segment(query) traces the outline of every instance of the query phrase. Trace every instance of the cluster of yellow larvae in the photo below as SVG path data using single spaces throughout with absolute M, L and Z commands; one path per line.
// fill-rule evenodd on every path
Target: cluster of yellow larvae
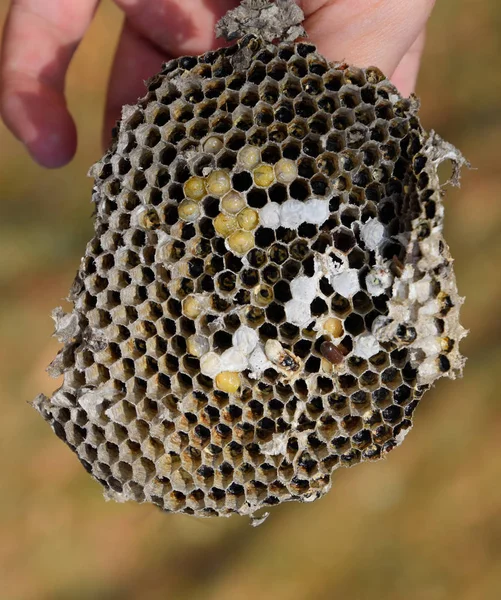
M 179 204 L 178 213 L 180 219 L 187 222 L 195 222 L 200 215 L 200 202 L 206 195 L 222 199 L 219 207 L 221 211 L 214 220 L 214 227 L 217 233 L 227 240 L 227 247 L 237 255 L 242 256 L 254 247 L 254 231 L 259 225 L 259 212 L 248 206 L 244 195 L 232 188 L 230 173 L 226 170 L 219 169 L 211 171 L 207 176 L 191 176 L 184 185 L 184 191 L 185 199 Z M 246 145 L 238 152 L 238 166 L 243 170 L 247 170 L 251 173 L 254 184 L 259 188 L 267 188 L 277 182 L 285 184 L 291 183 L 297 176 L 297 167 L 295 162 L 289 159 L 283 158 L 273 166 L 262 162 L 260 150 L 257 146 Z M 206 152 L 216 153 L 222 146 L 222 142 L 217 137 L 210 137 L 203 146 Z

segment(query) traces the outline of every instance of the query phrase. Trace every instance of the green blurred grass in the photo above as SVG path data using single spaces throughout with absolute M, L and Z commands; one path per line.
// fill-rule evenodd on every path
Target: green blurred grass
M 428 394 L 418 412 L 416 426 L 406 443 L 385 461 L 338 472 L 330 495 L 311 505 L 291 504 L 276 508 L 263 526 L 253 530 L 246 519 L 204 520 L 162 514 L 151 507 L 108 503 L 77 461 L 25 402 L 41 391 L 48 393 L 55 387 L 43 370 L 56 352 L 49 311 L 65 297 L 91 229 L 90 182 L 84 175 L 100 154 L 99 139 L 106 77 L 120 24 L 119 13 L 109 2 L 103 2 L 89 35 L 78 52 L 68 80 L 69 105 L 76 117 L 81 137 L 77 157 L 70 166 L 58 171 L 45 171 L 34 165 L 0 123 L 0 372 L 1 419 L 0 456 L 3 490 L 0 499 L 0 600 L 126 600 L 159 598 L 225 600 L 237 598 L 308 599 L 473 600 L 501 597 L 501 463 L 498 458 L 501 417 L 497 379 L 501 362 L 499 299 L 501 292 L 501 217 L 499 161 L 501 70 L 493 66 L 501 53 L 501 5 L 494 0 L 440 0 L 432 19 L 418 92 L 421 97 L 423 123 L 459 147 L 477 170 L 464 173 L 462 189 L 448 191 L 446 233 L 455 259 L 460 292 L 466 296 L 462 322 L 472 331 L 462 346 L 468 360 L 463 381 L 442 381 Z M 0 22 L 6 14 L 7 0 L 0 0 Z

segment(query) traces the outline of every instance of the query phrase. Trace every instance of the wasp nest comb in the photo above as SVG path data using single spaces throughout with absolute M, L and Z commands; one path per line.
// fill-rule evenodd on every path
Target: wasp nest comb
M 446 158 L 461 163 L 460 153 L 420 127 L 416 99 L 404 99 L 377 68 L 361 69 L 325 60 L 310 43 L 280 42 L 277 46 L 248 34 L 230 48 L 169 61 L 149 83 L 146 96 L 134 106 L 126 106 L 111 149 L 94 168 L 95 235 L 89 243 L 70 294 L 72 313 L 55 310 L 56 334 L 65 345 L 48 370 L 53 376 L 64 375 L 63 385 L 50 398 L 40 395 L 35 406 L 112 499 L 154 503 L 165 510 L 203 516 L 254 513 L 257 509 L 285 501 L 317 499 L 329 489 L 334 469 L 382 457 L 404 439 L 423 393 L 442 375 L 455 377 L 464 365 L 457 346 L 465 332 L 457 320 L 460 304 L 447 245 L 442 236 L 443 204 L 436 166 Z

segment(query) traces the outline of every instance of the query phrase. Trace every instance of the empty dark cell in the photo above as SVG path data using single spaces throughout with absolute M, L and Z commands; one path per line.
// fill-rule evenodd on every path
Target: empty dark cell
M 315 134 L 322 135 L 328 132 L 330 128 L 329 121 L 325 117 L 321 115 L 317 115 L 309 119 L 309 123 L 308 121 L 310 131 Z
M 245 134 L 240 131 L 233 131 L 228 137 L 226 141 L 226 147 L 231 150 L 236 151 L 245 145 Z
M 273 229 L 268 228 L 260 227 L 255 231 L 255 242 L 258 247 L 263 248 L 267 248 L 271 244 L 272 244 L 275 238 Z
M 327 138 L 326 145 L 326 150 L 333 152 L 341 152 L 345 148 L 346 144 L 345 137 L 343 133 L 339 133 L 337 134 L 332 134 Z
M 359 270 L 367 264 L 367 260 L 366 253 L 358 247 L 352 250 L 348 257 L 349 267 L 355 269 Z
M 386 384 L 394 382 L 398 377 L 398 371 L 395 367 L 391 367 L 382 372 L 381 378 L 382 384 Z
M 282 94 L 287 97 L 292 99 L 299 95 L 302 90 L 299 82 L 294 81 L 289 78 L 284 82 L 283 82 L 281 86 Z
M 231 152 L 226 151 L 217 160 L 217 164 L 218 168 L 222 169 L 231 170 L 235 166 L 237 159 L 236 154 Z
M 354 174 L 352 180 L 354 185 L 364 188 L 371 182 L 371 175 L 367 169 L 361 168 L 358 172 Z
M 312 44 L 302 43 L 298 43 L 296 46 L 296 50 L 299 55 L 305 59 L 308 55 L 316 52 L 316 47 Z
M 353 223 L 358 220 L 358 218 L 357 214 L 348 210 L 345 210 L 341 215 L 340 219 L 342 224 L 349 229 Z
M 274 421 L 267 417 L 262 418 L 257 424 L 257 427 L 268 432 L 272 432 L 275 430 L 275 426 Z
M 247 200 L 250 207 L 257 208 L 262 208 L 267 204 L 268 200 L 267 195 L 265 190 L 254 188 L 247 194 Z
M 182 228 L 181 237 L 183 240 L 187 240 L 191 239 L 196 235 L 196 231 L 194 225 L 190 223 L 185 223 Z
M 232 344 L 232 335 L 224 331 L 217 331 L 214 335 L 214 348 L 222 350 L 229 348 Z
M 295 119 L 292 123 L 289 124 L 288 128 L 288 132 L 290 136 L 295 138 L 300 139 L 304 138 L 308 133 L 308 126 L 303 120 L 299 119 Z
M 408 356 L 408 351 L 405 349 L 398 349 L 391 352 L 391 359 L 394 366 L 398 368 L 402 368 L 405 366 Z
M 226 425 L 220 422 L 215 428 L 216 432 L 220 434 L 223 439 L 229 437 L 231 434 L 231 428 Z M 231 473 L 233 469 L 229 463 L 223 463 L 220 468 L 220 470 L 222 473 L 227 475 Z M 223 468 L 223 465 L 227 465 L 226 469 Z M 228 469 L 229 466 L 229 471 Z
M 233 332 L 237 330 L 240 325 L 240 321 L 239 316 L 235 313 L 234 313 L 226 316 L 225 315 L 224 321 L 225 327 L 229 332 Z
M 210 117 L 217 109 L 217 103 L 214 101 L 205 101 L 197 106 L 195 110 L 196 114 L 200 117 L 206 119 Z
M 314 96 L 320 94 L 323 90 L 323 85 L 321 80 L 313 77 L 308 77 L 303 80 L 302 84 L 304 91 L 309 94 Z M 311 72 L 311 67 L 310 70 Z
M 354 310 L 362 315 L 368 312 L 372 309 L 372 301 L 370 297 L 364 292 L 358 292 L 352 297 L 353 306 Z
M 367 371 L 361 376 L 360 380 L 360 384 L 363 386 L 368 386 L 370 387 L 375 385 L 378 381 L 378 375 L 375 373 L 371 371 Z
M 293 298 L 290 289 L 289 282 L 282 280 L 275 284 L 274 289 L 274 295 L 276 299 L 284 303 Z
M 311 184 L 311 189 L 315 195 L 323 196 L 327 193 L 328 189 L 328 184 L 326 180 L 321 176 L 319 176 L 312 179 Z
M 301 150 L 300 144 L 293 142 L 289 142 L 283 146 L 282 150 L 282 154 L 284 158 L 289 158 L 287 159 L 295 160 L 299 157 Z
M 295 109 L 296 115 L 302 117 L 307 118 L 313 115 L 316 111 L 315 104 L 307 99 L 303 99 L 295 104 Z
M 276 125 L 268 129 L 268 137 L 269 141 L 277 143 L 281 143 L 286 139 L 287 135 L 287 130 L 285 125 L 280 124 L 276 124 Z
M 360 431 L 353 435 L 352 439 L 355 444 L 360 447 L 364 447 L 371 442 L 371 433 L 368 429 L 364 429 Z
M 197 64 L 197 57 L 189 56 L 183 56 L 178 59 L 178 63 L 180 68 L 187 70 L 190 70 L 194 68 Z
M 406 403 L 410 399 L 411 395 L 411 389 L 406 385 L 400 385 L 394 392 L 394 400 L 398 405 L 402 405 Z
M 297 261 L 293 260 L 289 260 L 283 265 L 282 270 L 282 277 L 288 281 L 292 281 L 298 274 L 301 269 L 301 264 Z
M 197 285 L 200 289 L 201 290 L 205 291 L 210 292 L 214 290 L 214 281 L 212 277 L 208 275 L 204 275 L 204 276 L 200 278 Z
M 251 114 L 242 114 L 234 117 L 234 125 L 243 131 L 248 131 L 253 125 L 253 118 Z M 217 130 L 215 127 L 214 129 L 216 132 Z
M 338 104 L 334 98 L 327 95 L 325 95 L 318 99 L 318 105 L 319 109 L 331 114 L 338 108 Z
M 294 346 L 294 354 L 301 358 L 306 358 L 310 354 L 312 346 L 312 342 L 305 339 L 300 339 Z
M 357 385 L 357 379 L 352 375 L 346 374 L 344 375 L 340 375 L 339 378 L 339 382 L 341 387 L 344 391 L 348 391 L 356 387 Z
M 340 71 L 336 71 L 327 74 L 324 78 L 324 82 L 326 89 L 333 91 L 338 91 L 344 84 L 344 74 Z
M 298 234 L 303 237 L 308 238 L 313 238 L 317 235 L 318 231 L 317 227 L 313 224 L 309 223 L 303 223 L 299 226 L 298 230 Z
M 168 300 L 167 304 L 167 308 L 169 313 L 172 317 L 177 318 L 181 316 L 182 314 L 182 309 L 181 302 L 176 299 L 172 297 Z
M 315 356 L 310 356 L 306 362 L 305 365 L 305 371 L 309 373 L 316 373 L 320 370 L 321 360 L 321 359 Z
M 347 252 L 355 246 L 356 242 L 355 237 L 352 231 L 345 228 L 341 228 L 336 230 L 333 234 L 334 244 L 337 249 L 343 252 Z
M 264 407 L 259 401 L 255 400 L 251 400 L 248 404 L 254 418 L 260 418 L 264 413 Z M 246 448 L 248 452 L 252 455 L 259 455 L 259 447 L 255 444 L 248 444 Z
M 364 321 L 366 325 L 367 330 L 371 330 L 373 324 L 376 318 L 380 316 L 380 313 L 377 311 L 371 311 L 364 317 Z
M 316 171 L 316 167 L 315 162 L 313 159 L 305 157 L 301 159 L 298 163 L 298 174 L 302 177 L 307 178 L 312 178 Z
M 408 404 L 404 409 L 404 413 L 406 417 L 411 417 L 413 413 L 419 402 L 418 400 L 414 400 Z
M 359 407 L 368 403 L 370 398 L 368 393 L 364 391 L 361 390 L 356 392 L 351 396 L 351 400 L 353 404 Z
M 246 171 L 242 171 L 242 172 L 234 174 L 232 177 L 232 187 L 236 190 L 242 192 L 247 190 L 251 187 L 253 182 L 252 177 L 250 173 Z
M 234 273 L 238 273 L 242 268 L 243 264 L 241 259 L 231 253 L 227 253 L 224 258 L 224 262 L 227 268 Z
M 264 323 L 259 329 L 259 334 L 262 341 L 264 342 L 269 339 L 276 339 L 277 337 L 277 330 L 275 326 L 269 323 Z
M 413 367 L 408 362 L 402 370 L 402 374 L 404 381 L 411 383 L 412 383 L 416 380 L 417 376 L 417 369 Z
M 285 312 L 284 308 L 277 303 L 273 302 L 266 310 L 266 315 L 269 320 L 274 323 L 278 323 L 282 322 L 285 318 Z
M 341 413 L 345 411 L 347 407 L 347 403 L 348 401 L 347 397 L 337 393 L 333 393 L 328 396 L 327 400 L 329 407 L 336 411 L 337 413 Z
M 311 138 L 306 138 L 303 142 L 303 151 L 308 155 L 313 157 L 317 157 L 322 151 L 322 147 L 320 141 L 316 139 L 309 137 Z
M 181 317 L 179 321 L 180 332 L 184 335 L 187 336 L 191 335 L 195 333 L 195 324 L 192 320 L 185 317 Z
M 266 127 L 272 124 L 274 119 L 273 112 L 268 109 L 261 108 L 255 115 L 255 124 Z
M 310 306 L 312 314 L 312 315 L 317 317 L 327 313 L 328 311 L 328 307 L 326 303 L 322 298 L 318 297 L 313 300 L 313 301 Z
M 224 90 L 225 86 L 223 81 L 217 81 L 212 80 L 206 84 L 204 92 L 206 98 L 211 99 L 219 97 Z
M 393 176 L 399 180 L 403 180 L 409 169 L 409 164 L 405 159 L 401 158 L 397 160 L 393 169 Z M 421 178 L 425 174 L 427 179 L 429 177 L 425 173 L 421 173 L 419 177 Z M 428 187 L 428 182 L 427 180 L 422 189 Z
M 319 253 L 324 254 L 325 251 L 332 246 L 332 237 L 328 234 L 320 234 L 317 239 L 312 246 L 312 250 L 313 250 Z
M 315 272 L 315 262 L 313 254 L 303 261 L 303 270 L 305 275 L 309 277 L 313 276 Z
M 296 233 L 294 230 L 282 227 L 279 227 L 276 231 L 276 240 L 285 244 L 290 244 L 296 237 Z
M 178 201 L 179 202 L 184 199 L 184 194 L 182 185 L 181 185 L 177 183 L 173 183 L 169 186 L 168 191 L 168 195 L 169 199 Z
M 214 237 L 211 242 L 212 248 L 215 253 L 221 255 L 219 256 L 224 256 L 227 252 L 224 239 L 220 237 Z
M 232 121 L 230 117 L 226 116 L 222 116 L 214 121 L 212 127 L 212 131 L 215 133 L 225 133 L 231 129 L 232 125 Z
M 203 201 L 203 205 L 205 214 L 209 217 L 214 218 L 219 214 L 219 199 L 212 197 L 208 197 Z
M 386 408 L 382 411 L 382 416 L 384 420 L 388 423 L 393 424 L 399 422 L 402 418 L 402 409 L 398 406 L 393 405 Z
M 347 447 L 349 443 L 349 439 L 345 437 L 341 436 L 337 437 L 332 440 L 332 445 L 335 449 L 339 451 L 346 448 Z
M 447 356 L 443 354 L 441 354 L 438 358 L 438 365 L 441 372 L 445 372 L 449 371 L 451 366 L 449 360 Z
M 275 118 L 279 121 L 285 123 L 289 123 L 294 117 L 294 112 L 292 106 L 288 104 L 282 104 L 276 109 L 275 114 Z
M 240 100 L 241 104 L 246 105 L 244 106 L 252 107 L 256 106 L 259 100 L 259 96 L 258 95 L 255 91 L 251 90 L 246 90 L 245 93 L 241 94 Z
M 303 452 L 299 458 L 298 462 L 298 466 L 302 468 L 309 474 L 313 472 L 317 466 L 317 462 L 312 458 L 308 452 Z
M 286 66 L 282 63 L 274 63 L 269 65 L 267 69 L 269 76 L 273 79 L 277 81 L 281 81 L 285 75 L 286 71 Z
M 203 273 L 204 268 L 204 264 L 203 260 L 195 258 L 193 258 L 188 262 L 189 272 L 190 276 L 194 278 L 198 277 L 199 275 Z
M 436 205 L 434 201 L 430 200 L 428 200 L 425 205 L 426 217 L 430 219 L 434 219 L 436 212 Z
M 376 297 L 372 297 L 372 299 L 375 309 L 381 313 L 382 314 L 387 314 L 388 310 L 388 298 L 386 295 L 382 294 L 382 295 Z
M 183 336 L 176 335 L 171 339 L 172 346 L 174 350 L 177 354 L 185 354 L 186 352 L 186 341 Z
M 296 326 L 289 323 L 284 323 L 280 328 L 280 334 L 284 340 L 288 343 L 292 343 L 299 335 L 299 328 Z
M 273 164 L 279 161 L 281 157 L 279 146 L 269 145 L 263 148 L 261 152 L 262 161 L 268 163 Z
M 400 258 L 404 252 L 404 248 L 400 243 L 396 242 L 388 242 L 390 243 L 385 243 L 382 249 L 381 253 L 384 258 L 388 259 L 392 259 L 395 257 Z

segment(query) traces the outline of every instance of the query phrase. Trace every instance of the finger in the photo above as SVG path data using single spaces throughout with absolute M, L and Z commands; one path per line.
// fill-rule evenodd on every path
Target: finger
M 103 145 L 105 149 L 109 144 L 112 130 L 121 114 L 121 109 L 124 104 L 136 103 L 137 99 L 145 94 L 145 81 L 160 71 L 162 63 L 169 59 L 167 53 L 160 51 L 132 28 L 127 19 L 124 24 L 112 67 L 108 89 L 103 132 Z
M 421 59 L 425 43 L 426 35 L 425 30 L 422 30 L 408 51 L 397 66 L 391 78 L 394 84 L 403 96 L 407 96 L 415 90 Z
M 67 109 L 64 94 L 65 75 L 73 53 L 92 19 L 98 0 L 87 0 L 76 2 L 68 2 L 64 0 L 13 0 L 5 30 L 0 69 L 0 111 L 6 124 L 15 136 L 24 143 L 33 158 L 45 167 L 58 167 L 71 160 L 76 148 L 76 132 L 74 123 Z
M 387 76 L 391 76 L 402 59 L 425 26 L 434 4 L 434 0 L 341 0 L 302 0 L 301 4 L 306 15 L 305 28 L 309 35 L 320 51 L 330 60 L 345 61 L 362 67 L 372 65 L 378 66 Z
M 157 0 L 153 2 L 149 0 L 115 0 L 116 4 L 124 10 L 129 20 L 139 32 L 154 43 L 157 47 L 166 51 L 173 57 L 191 54 L 199 54 L 223 45 L 222 40 L 216 40 L 214 31 L 215 23 L 230 9 L 238 6 L 240 0 Z

